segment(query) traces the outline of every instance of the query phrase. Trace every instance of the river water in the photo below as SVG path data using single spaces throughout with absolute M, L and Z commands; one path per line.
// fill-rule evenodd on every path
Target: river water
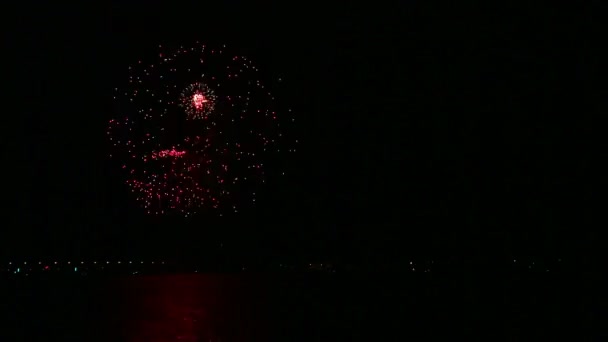
M 513 341 L 545 338 L 550 335 L 572 332 L 580 341 L 583 336 L 596 336 L 593 327 L 593 312 L 587 309 L 584 297 L 567 297 L 564 287 L 550 279 L 520 279 L 507 282 L 465 279 L 448 281 L 440 279 L 378 275 L 357 276 L 313 275 L 213 275 L 190 274 L 102 278 L 13 279 L 2 284 L 2 326 L 0 341 L 161 342 L 182 341 L 356 341 L 452 339 L 480 334 L 494 341 Z M 576 315 L 580 320 L 571 320 Z

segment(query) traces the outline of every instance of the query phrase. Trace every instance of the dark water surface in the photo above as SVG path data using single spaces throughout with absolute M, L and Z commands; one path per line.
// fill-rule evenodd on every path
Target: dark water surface
M 567 287 L 549 278 L 507 280 L 465 279 L 448 281 L 427 277 L 302 275 L 206 275 L 192 274 L 105 278 L 14 279 L 4 282 L 2 292 L 2 328 L 0 341 L 105 341 L 109 342 L 228 341 L 341 341 L 426 340 L 482 335 L 495 341 L 514 341 L 545 338 L 550 335 L 571 333 L 578 340 L 587 340 L 585 336 L 594 336 L 594 312 L 589 310 L 589 299 L 582 293 L 571 297 Z

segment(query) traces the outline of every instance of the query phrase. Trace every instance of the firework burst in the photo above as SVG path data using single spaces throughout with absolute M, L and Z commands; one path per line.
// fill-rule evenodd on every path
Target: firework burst
M 213 91 L 205 84 L 197 82 L 188 86 L 182 93 L 180 97 L 180 106 L 185 110 L 188 119 L 207 119 L 210 114 L 214 112 L 216 97 Z
M 149 63 L 139 62 L 129 68 L 128 84 L 123 88 L 115 88 L 116 117 L 109 121 L 107 134 L 112 146 L 111 156 L 126 173 L 126 183 L 148 214 L 178 213 L 189 216 L 203 209 L 228 208 L 236 212 L 242 201 L 254 203 L 257 187 L 265 182 L 267 161 L 270 155 L 280 151 L 287 141 L 281 129 L 294 121 L 289 110 L 282 111 L 276 104 L 274 96 L 261 79 L 258 68 L 244 56 L 228 55 L 223 49 L 212 49 L 200 44 L 188 47 L 181 47 L 172 51 L 164 51 L 161 46 L 157 59 Z M 284 146 L 283 152 L 296 151 Z

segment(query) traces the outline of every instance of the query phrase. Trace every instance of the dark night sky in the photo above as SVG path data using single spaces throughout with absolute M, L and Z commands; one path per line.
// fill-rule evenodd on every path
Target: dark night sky
M 221 241 L 234 253 L 254 253 L 267 255 L 394 259 L 406 255 L 564 255 L 583 251 L 586 244 L 600 237 L 590 213 L 599 208 L 591 199 L 599 184 L 590 182 L 588 175 L 605 153 L 591 118 L 607 108 L 593 84 L 599 65 L 598 48 L 593 31 L 599 24 L 591 9 L 571 19 L 568 9 L 487 9 L 458 7 L 426 8 L 414 2 L 396 7 L 335 8 L 290 4 L 280 8 L 236 4 L 165 7 L 144 1 L 123 5 L 80 8 L 38 5 L 16 11 L 8 30 L 9 85 L 4 110 L 5 188 L 1 248 L 9 255 L 100 255 L 193 253 Z M 254 59 L 267 74 L 286 80 L 278 91 L 298 115 L 300 148 L 284 181 L 268 187 L 264 204 L 257 210 L 221 220 L 203 216 L 192 221 L 154 220 L 141 216 L 124 191 L 117 175 L 105 162 L 105 123 L 111 115 L 111 89 L 126 76 L 126 66 L 151 52 L 158 43 L 188 43 L 194 40 L 227 45 Z

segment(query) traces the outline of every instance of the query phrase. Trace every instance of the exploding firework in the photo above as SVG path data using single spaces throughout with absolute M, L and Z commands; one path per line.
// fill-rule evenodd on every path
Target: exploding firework
M 213 113 L 216 101 L 216 97 L 213 91 L 206 85 L 202 83 L 194 83 L 187 87 L 182 93 L 180 97 L 180 106 L 184 109 L 187 114 L 189 119 L 207 119 L 209 114 Z
M 229 55 L 222 49 L 212 49 L 200 44 L 190 47 L 181 47 L 171 52 L 161 51 L 155 61 L 148 63 L 139 62 L 129 68 L 128 84 L 123 88 L 115 88 L 116 117 L 109 122 L 108 136 L 113 148 L 111 156 L 127 174 L 126 182 L 137 199 L 149 214 L 163 214 L 175 212 L 188 216 L 206 208 L 229 208 L 235 212 L 242 201 L 255 202 L 256 188 L 265 181 L 265 162 L 286 143 L 282 128 L 294 121 L 289 110 L 282 111 L 277 107 L 274 96 L 262 80 L 256 66 L 244 56 Z M 284 147 L 283 153 L 296 150 Z

